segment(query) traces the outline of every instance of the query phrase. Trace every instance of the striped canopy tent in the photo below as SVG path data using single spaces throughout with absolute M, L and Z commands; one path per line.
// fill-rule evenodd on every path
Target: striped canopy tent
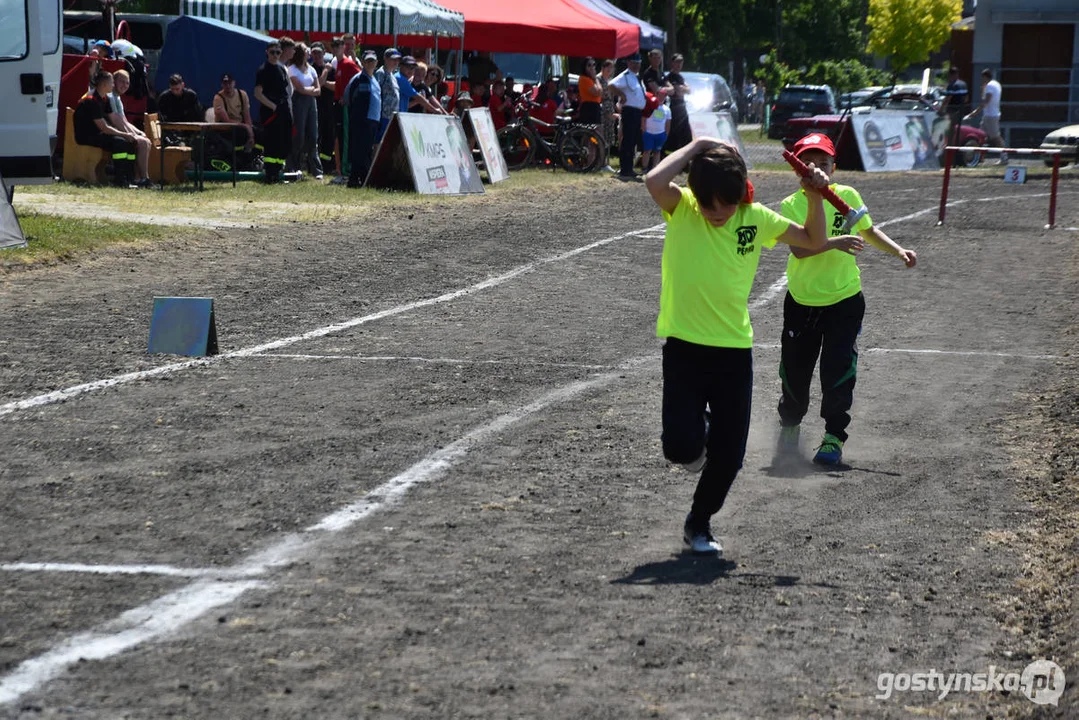
M 336 34 L 351 33 L 361 36 L 394 36 L 400 33 L 423 35 L 463 35 L 464 18 L 461 14 L 443 8 L 430 0 L 182 0 L 181 14 L 216 19 L 249 29 L 269 33 L 320 33 Z

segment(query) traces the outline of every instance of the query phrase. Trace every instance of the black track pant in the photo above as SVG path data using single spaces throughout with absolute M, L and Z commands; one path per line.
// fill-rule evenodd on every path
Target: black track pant
M 662 443 L 665 457 L 676 464 L 697 461 L 707 442 L 707 460 L 697 485 L 691 510 L 695 517 L 705 519 L 719 511 L 743 463 L 750 420 L 753 378 L 751 349 L 707 347 L 669 337 L 663 348 L 663 372 Z M 706 438 L 704 415 L 706 404 L 710 411 L 710 429 Z
M 362 185 L 365 181 L 371 165 L 373 147 L 379 128 L 379 122 L 370 120 L 362 116 L 356 119 L 349 117 L 349 122 L 347 138 L 349 165 L 348 186 L 355 187 Z
M 124 186 L 134 183 L 137 156 L 135 144 L 119 137 L 102 133 L 97 139 L 97 146 L 110 153 L 114 170 L 114 183 Z
M 290 109 L 287 102 L 278 103 L 276 111 L 271 111 L 265 106 L 261 106 L 260 115 L 263 126 L 263 159 L 266 178 L 270 181 L 277 180 L 284 167 L 292 146 L 292 121 Z
M 798 425 L 809 410 L 810 385 L 819 355 L 822 396 L 821 416 L 825 421 L 825 431 L 846 442 L 846 429 L 851 419 L 849 411 L 852 406 L 858 356 L 857 343 L 865 310 L 864 296 L 860 293 L 830 306 L 812 307 L 799 305 L 788 292 L 785 299 L 780 372 L 782 391 L 779 409 L 782 426 Z

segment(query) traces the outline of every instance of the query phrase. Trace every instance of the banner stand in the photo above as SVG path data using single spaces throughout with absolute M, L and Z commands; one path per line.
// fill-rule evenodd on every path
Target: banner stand
M 486 108 L 471 108 L 465 113 L 463 118 L 465 130 L 471 145 L 475 146 L 479 150 L 482 161 L 482 168 L 486 174 L 488 182 L 492 184 L 509 179 L 509 170 L 500 146 L 490 110 Z
M 471 148 L 460 119 L 456 116 L 410 113 L 396 113 L 392 119 L 378 148 L 366 181 L 366 187 L 415 192 L 422 194 L 483 194 L 484 190 L 479 170 L 472 156 Z

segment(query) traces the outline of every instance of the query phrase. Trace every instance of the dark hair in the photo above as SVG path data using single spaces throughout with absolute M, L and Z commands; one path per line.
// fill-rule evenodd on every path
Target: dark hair
M 671 62 L 682 61 L 684 61 L 684 56 L 680 53 L 676 53 L 671 57 Z
M 959 70 L 957 66 L 953 66 L 949 68 L 948 73 L 951 74 L 959 74 Z
M 992 79 L 993 75 L 992 71 L 988 68 L 984 68 L 981 74 L 983 77 L 987 77 L 991 79 Z
M 102 82 L 107 79 L 112 79 L 114 75 L 110 72 L 105 70 L 98 70 L 93 77 L 93 84 L 95 88 Z
M 267 43 L 266 49 L 268 50 L 276 48 L 280 50 L 281 44 L 276 40 L 272 40 Z
M 607 67 L 616 65 L 615 61 L 611 59 L 605 59 L 601 65 L 601 69 Z
M 291 37 L 285 36 L 280 39 L 279 43 L 282 50 L 289 48 L 295 48 L 296 43 Z
M 181 85 L 184 81 L 181 75 L 179 73 L 170 75 L 169 80 L 169 86 Z
M 295 45 L 295 52 L 290 62 L 294 66 L 308 63 L 307 62 L 307 46 L 301 42 Z
M 713 208 L 717 202 L 727 205 L 739 204 L 746 195 L 747 168 L 744 160 L 738 152 L 726 147 L 715 147 L 693 158 L 690 165 L 688 176 L 688 184 L 700 206 L 706 208 Z
M 595 78 L 598 73 L 597 67 L 598 67 L 596 60 L 590 56 L 584 59 L 582 74 L 587 75 L 590 77 Z M 589 74 L 589 64 L 594 68 L 592 70 Z

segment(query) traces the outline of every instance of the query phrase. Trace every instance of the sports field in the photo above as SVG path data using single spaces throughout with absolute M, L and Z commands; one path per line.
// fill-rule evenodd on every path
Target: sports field
M 607 180 L 516 195 L 400 204 L 346 223 L 193 230 L 188 238 L 103 250 L 68 263 L 0 274 L 0 718 L 726 718 L 1079 717 L 1079 615 L 1075 604 L 1079 526 L 1079 303 L 1079 179 L 1062 179 L 1056 230 L 1046 230 L 1048 180 L 1005 186 L 999 176 L 953 176 L 948 225 L 935 227 L 940 174 L 839 175 L 861 191 L 877 224 L 920 258 L 915 270 L 872 248 L 860 256 L 867 305 L 846 466 L 826 470 L 807 462 L 823 426 L 813 410 L 803 431 L 804 464 L 773 465 L 785 248 L 764 252 L 751 302 L 756 336 L 753 422 L 745 466 L 713 528 L 727 549 L 722 561 L 684 554 L 680 533 L 696 478 L 664 461 L 660 447 L 660 343 L 654 336 L 664 227 L 643 186 Z M 145 354 L 153 296 L 213 296 L 222 355 L 197 361 Z M 1033 703 L 1024 692 L 909 691 L 896 679 L 918 673 L 1020 673 L 1037 657 L 1057 662 L 1070 680 L 1058 705 Z M 792 173 L 754 173 L 757 199 L 774 207 L 797 185 Z

